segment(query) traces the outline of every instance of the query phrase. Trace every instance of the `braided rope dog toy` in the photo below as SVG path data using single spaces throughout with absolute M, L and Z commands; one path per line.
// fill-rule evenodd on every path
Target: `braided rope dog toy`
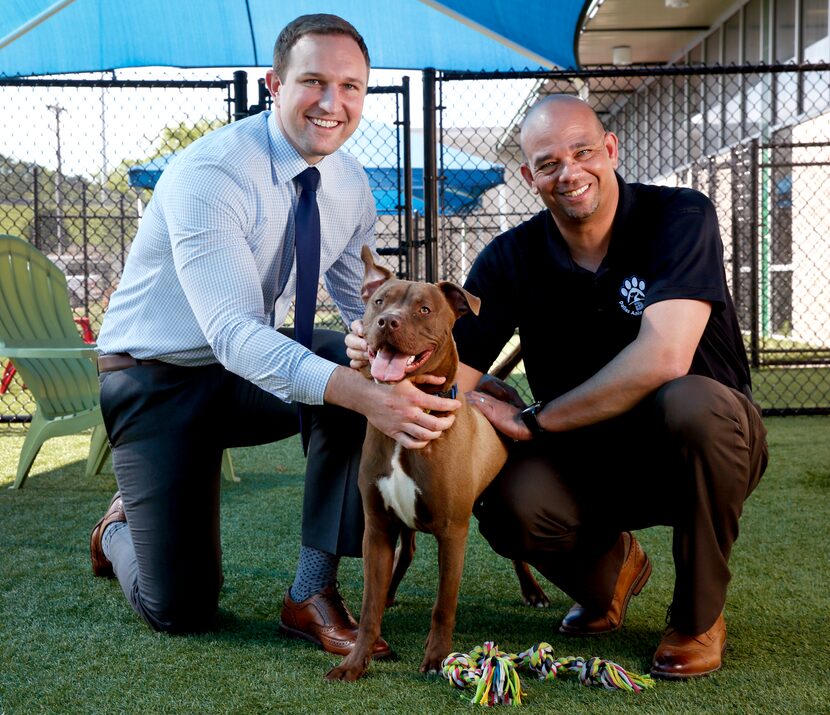
M 475 647 L 470 654 L 453 652 L 442 662 L 442 674 L 454 686 L 462 689 L 475 687 L 475 693 L 471 703 L 489 706 L 500 704 L 521 705 L 523 696 L 518 671 L 520 669 L 535 673 L 540 680 L 554 680 L 559 676 L 571 673 L 575 674 L 583 685 L 601 687 L 607 690 L 623 690 L 631 692 L 639 692 L 654 685 L 650 676 L 630 673 L 616 663 L 593 657 L 589 659 L 572 656 L 554 658 L 551 644 L 542 642 L 517 655 L 502 652 L 491 640 Z

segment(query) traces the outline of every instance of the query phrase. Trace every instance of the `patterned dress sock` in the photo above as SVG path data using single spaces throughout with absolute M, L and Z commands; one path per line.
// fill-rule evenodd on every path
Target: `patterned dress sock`
M 337 573 L 339 562 L 339 557 L 312 547 L 302 546 L 295 579 L 290 589 L 290 597 L 296 602 L 301 602 L 315 594 L 319 593 L 328 586 L 336 585 Z

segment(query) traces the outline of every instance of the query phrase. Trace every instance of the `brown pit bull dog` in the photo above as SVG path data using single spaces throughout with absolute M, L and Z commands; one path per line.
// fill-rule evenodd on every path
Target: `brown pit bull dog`
M 431 533 L 438 539 L 439 586 L 420 672 L 438 672 L 442 661 L 450 652 L 469 523 L 474 502 L 503 466 L 508 451 L 489 421 L 458 394 L 463 403 L 451 428 L 422 449 L 407 450 L 369 424 L 363 447 L 358 481 L 365 513 L 365 529 L 363 542 L 364 590 L 358 637 L 353 651 L 325 677 L 353 682 L 364 673 L 370 660 L 372 644 L 379 638 L 383 612 L 412 557 L 415 530 Z M 480 300 L 452 282 L 430 284 L 393 279 L 390 271 L 375 264 L 371 250 L 364 246 L 361 256 L 366 266 L 362 294 L 367 306 L 363 322 L 370 362 L 366 376 L 380 382 L 395 383 L 423 373 L 447 378 L 442 386 L 419 384 L 420 389 L 448 394 L 455 381 L 459 361 L 451 330 L 456 319 L 469 311 L 478 314 Z M 527 602 L 547 601 L 545 595 L 525 565 L 517 568 Z M 396 543 L 400 536 L 402 545 L 395 567 L 395 582 L 391 588 Z

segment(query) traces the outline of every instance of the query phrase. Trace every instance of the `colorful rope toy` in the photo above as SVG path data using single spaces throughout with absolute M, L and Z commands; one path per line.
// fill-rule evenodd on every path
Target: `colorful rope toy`
M 572 656 L 556 658 L 552 655 L 552 646 L 545 641 L 517 655 L 502 652 L 491 640 L 474 648 L 470 654 L 453 652 L 442 662 L 442 674 L 453 685 L 461 689 L 476 688 L 472 703 L 490 706 L 500 704 L 521 705 L 523 696 L 518 669 L 535 673 L 540 680 L 554 680 L 559 676 L 571 673 L 576 674 L 581 684 L 612 690 L 639 692 L 654 685 L 650 676 L 630 673 L 618 664 L 595 657 L 588 659 Z

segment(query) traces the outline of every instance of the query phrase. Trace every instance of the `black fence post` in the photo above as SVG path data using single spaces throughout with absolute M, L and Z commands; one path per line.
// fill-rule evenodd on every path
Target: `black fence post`
M 89 316 L 89 283 L 90 279 L 89 262 L 89 211 L 88 188 L 87 184 L 83 184 L 82 193 L 82 230 L 83 252 L 83 303 L 85 316 Z
M 40 228 L 39 203 L 40 203 L 39 190 L 39 167 L 34 165 L 32 172 L 33 213 L 32 230 L 32 242 L 34 246 L 40 250 L 40 238 L 39 234 Z
M 411 273 L 410 278 L 412 280 L 421 280 L 420 257 L 420 253 L 417 249 L 420 241 L 421 229 L 421 216 L 420 212 L 415 211 L 413 217 L 413 231 L 414 243 L 412 253 Z
M 124 196 L 122 193 L 119 197 L 119 236 L 120 242 L 119 265 L 119 277 L 123 270 L 126 258 L 126 225 L 125 202 Z
M 233 103 L 234 107 L 233 122 L 248 116 L 247 91 L 247 72 L 239 70 L 233 73 L 233 82 L 234 92 Z
M 752 229 L 750 233 L 751 238 L 750 247 L 750 277 L 751 288 L 749 293 L 750 297 L 750 365 L 754 368 L 760 367 L 759 350 L 759 264 L 760 236 L 762 229 L 759 222 L 759 208 L 758 204 L 760 191 L 759 178 L 759 167 L 761 159 L 759 142 L 757 138 L 750 141 L 751 161 L 751 202 L 750 217 Z
M 402 103 L 404 130 L 403 135 L 403 163 L 404 185 L 404 247 L 406 259 L 406 275 L 403 277 L 410 280 L 414 278 L 412 274 L 414 253 L 417 249 L 415 237 L 413 233 L 413 208 L 412 204 L 413 198 L 412 174 L 411 139 L 410 91 L 410 79 L 407 75 L 402 80 Z
M 438 209 L 437 202 L 436 113 L 436 71 L 431 68 L 423 70 L 424 153 L 424 167 L 423 171 L 424 189 L 424 243 L 425 281 L 434 282 L 437 276 L 437 240 L 436 233 Z

